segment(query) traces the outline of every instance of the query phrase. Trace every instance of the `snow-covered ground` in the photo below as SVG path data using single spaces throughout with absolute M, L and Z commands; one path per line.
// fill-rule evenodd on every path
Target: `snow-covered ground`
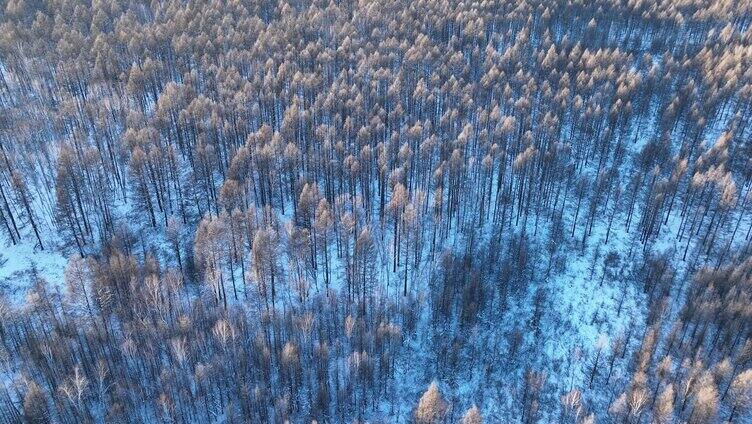
M 435 328 L 431 318 L 429 280 L 438 267 L 440 254 L 431 261 L 426 251 L 417 271 L 409 276 L 410 297 L 401 298 L 402 269 L 391 270 L 391 240 L 382 241 L 377 225 L 372 234 L 377 244 L 383 243 L 377 252 L 379 290 L 405 307 L 415 308 L 420 313 L 415 331 L 404 335 L 405 343 L 396 361 L 396 379 L 386 390 L 389 400 L 378 407 L 381 414 L 394 418 L 395 422 L 407 422 L 413 402 L 432 380 L 442 377 L 440 384 L 456 406 L 455 415 L 475 403 L 482 407 L 489 418 L 510 416 L 522 374 L 527 367 L 545 373 L 549 393 L 556 396 L 575 388 L 586 389 L 591 377 L 592 359 L 599 350 L 606 356 L 614 340 L 629 334 L 628 345 L 639 344 L 646 313 L 645 296 L 635 277 L 635 269 L 644 262 L 645 246 L 639 241 L 636 221 L 642 214 L 637 204 L 631 232 L 625 231 L 626 212 L 618 209 L 606 243 L 609 212 L 614 208 L 613 197 L 606 206 L 600 205 L 592 231 L 583 247 L 582 241 L 587 198 L 575 224 L 573 215 L 575 199 L 571 195 L 563 217 L 564 239 L 559 247 L 558 265 L 550 266 L 544 248 L 551 224 L 542 218 L 532 237 L 535 219 L 528 219 L 526 233 L 537 261 L 523 290 L 502 307 L 493 300 L 480 320 L 463 335 L 465 345 L 474 349 L 464 354 L 486 355 L 481 358 L 462 357 L 458 375 L 443 375 L 436 362 L 437 335 L 456 335 L 456 329 Z M 25 227 L 22 243 L 6 246 L 0 250 L 0 292 L 20 304 L 35 274 L 62 289 L 66 257 L 58 248 L 59 242 L 48 217 L 43 217 L 45 251 L 35 247 L 34 235 Z M 139 237 L 144 251 L 156 251 L 164 263 L 173 265 L 173 253 L 164 237 L 163 228 L 152 230 L 132 203 L 116 204 L 117 219 L 128 223 Z M 686 244 L 676 238 L 680 222 L 678 205 L 656 239 L 650 243 L 650 251 L 670 254 L 679 275 L 686 265 L 675 252 L 682 251 Z M 332 261 L 333 290 L 344 290 L 344 264 L 332 245 L 329 254 Z M 541 337 L 537 339 L 529 328 L 538 294 L 542 294 Z M 462 254 L 466 244 L 461 235 L 451 233 L 439 248 Z M 627 359 L 618 360 L 613 375 L 614 387 L 622 386 L 626 378 Z M 509 243 L 522 232 L 521 226 L 514 225 L 502 238 L 502 245 Z M 478 244 L 487 244 L 493 232 L 489 222 L 480 232 Z M 612 400 L 614 393 L 603 393 L 601 397 L 588 400 L 599 403 L 601 411 Z M 636 155 L 647 141 L 643 136 L 630 145 L 629 154 Z M 523 336 L 520 345 L 513 353 L 510 341 L 517 331 Z M 187 245 L 193 242 L 193 229 L 185 228 L 183 242 Z M 607 272 L 603 262 L 609 256 L 616 265 Z M 289 204 L 281 221 L 290 220 L 292 208 Z M 323 287 L 323 267 L 319 267 L 318 286 Z M 236 279 L 243 281 L 238 269 Z M 741 229 L 749 228 L 745 220 Z M 569 233 L 574 225 L 574 237 Z
M 44 251 L 35 246 L 32 234 L 31 238 L 26 236 L 22 242 L 16 245 L 5 246 L 0 249 L 0 291 L 15 302 L 22 301 L 27 289 L 33 282 L 33 273 L 35 270 L 38 277 L 43 278 L 52 284 L 62 284 L 63 280 L 64 269 L 68 259 L 62 254 L 50 243 Z

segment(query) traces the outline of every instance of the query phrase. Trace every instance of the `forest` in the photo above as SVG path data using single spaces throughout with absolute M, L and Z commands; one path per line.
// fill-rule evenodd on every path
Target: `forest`
M 1 0 L 0 5 L 0 423 L 242 423 L 587 424 L 752 423 L 752 0 Z

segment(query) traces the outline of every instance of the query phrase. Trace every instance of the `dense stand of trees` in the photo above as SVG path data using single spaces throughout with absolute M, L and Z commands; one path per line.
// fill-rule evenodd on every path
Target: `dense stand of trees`
M 752 420 L 752 32 L 752 3 L 746 0 L 400 2 L 389 0 L 353 2 L 8 0 L 0 16 L 0 228 L 8 245 L 31 243 L 36 251 L 60 250 L 69 258 L 63 281 L 48 281 L 33 270 L 25 299 L 0 298 L 0 422 L 417 422 L 699 423 Z M 588 295 L 612 293 L 613 307 L 568 312 L 605 335 L 558 356 L 557 333 L 569 331 L 555 292 L 575 257 L 588 257 L 590 269 L 577 270 Z

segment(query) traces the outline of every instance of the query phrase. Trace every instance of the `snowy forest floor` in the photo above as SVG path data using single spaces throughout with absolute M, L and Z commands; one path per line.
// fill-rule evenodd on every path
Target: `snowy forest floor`
M 391 401 L 375 406 L 381 416 L 390 416 L 397 422 L 408 422 L 415 401 L 431 381 L 437 379 L 452 406 L 451 415 L 453 422 L 471 403 L 482 404 L 489 419 L 508 417 L 520 389 L 517 384 L 529 368 L 544 372 L 547 384 L 544 394 L 553 400 L 570 389 L 588 387 L 590 379 L 603 379 L 604 375 L 591 375 L 593 357 L 600 351 L 607 352 L 614 338 L 625 337 L 632 346 L 639 343 L 645 329 L 646 303 L 635 272 L 649 252 L 669 255 L 680 279 L 685 278 L 687 262 L 680 259 L 686 243 L 677 241 L 680 207 L 676 207 L 657 239 L 642 245 L 636 231 L 626 231 L 626 211 L 615 211 L 613 227 L 606 243 L 606 234 L 612 203 L 597 214 L 591 233 L 583 244 L 582 214 L 575 222 L 573 198 L 569 198 L 561 224 L 564 232 L 563 240 L 550 254 L 547 238 L 552 230 L 552 220 L 543 218 L 536 229 L 531 218 L 525 230 L 531 261 L 529 276 L 519 292 L 502 304 L 495 294 L 472 328 L 462 334 L 464 346 L 472 346 L 458 352 L 459 367 L 455 370 L 442 369 L 437 357 L 456 340 L 458 322 L 452 320 L 444 327 L 432 318 L 430 308 L 430 280 L 438 270 L 440 254 L 424 260 L 409 279 L 412 294 L 398 301 L 415 306 L 419 313 L 415 330 L 405 335 L 404 347 L 396 362 L 396 377 L 385 389 Z M 61 251 L 51 217 L 43 217 L 42 236 L 46 243 L 45 250 L 40 250 L 27 227 L 23 243 L 4 248 L 0 254 L 0 291 L 20 307 L 36 273 L 64 293 L 64 270 L 68 256 Z M 143 251 L 155 252 L 165 264 L 175 262 L 163 231 L 151 231 L 132 201 L 117 205 L 118 219 L 136 226 L 133 233 L 140 236 Z M 400 299 L 402 271 L 392 272 L 390 242 L 385 240 L 378 249 L 378 278 L 385 296 Z M 616 362 L 611 379 L 613 388 L 623 387 L 628 375 L 629 358 L 620 358 Z M 336 291 L 343 291 L 344 262 L 332 251 L 334 280 L 331 287 Z M 449 235 L 441 248 L 461 255 L 468 246 L 462 235 Z M 618 394 L 613 389 L 586 400 L 604 410 Z M 494 231 L 490 224 L 480 229 L 477 251 L 484 255 Z M 507 250 L 523 229 L 513 224 L 501 237 L 501 248 Z M 193 229 L 185 228 L 184 245 L 192 244 Z M 637 155 L 642 143 L 633 143 L 628 154 Z M 498 264 L 490 264 L 491 275 L 498 275 Z M 608 268 L 603 264 L 607 257 L 610 261 Z M 289 213 L 279 220 L 291 219 Z M 698 252 L 693 261 L 701 260 Z M 635 210 L 638 218 L 643 211 Z M 323 275 L 317 279 L 322 285 Z

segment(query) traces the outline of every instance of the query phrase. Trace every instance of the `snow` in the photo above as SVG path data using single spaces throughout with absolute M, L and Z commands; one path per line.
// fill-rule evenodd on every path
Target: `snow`
M 378 406 L 379 416 L 389 416 L 396 422 L 408 422 L 412 406 L 431 381 L 436 380 L 453 405 L 452 415 L 457 418 L 473 403 L 478 404 L 491 422 L 494 417 L 508 418 L 519 407 L 513 404 L 522 374 L 527 367 L 546 373 L 549 396 L 559 396 L 574 388 L 587 389 L 594 353 L 602 349 L 605 359 L 611 342 L 634 329 L 628 344 L 635 346 L 639 341 L 646 314 L 646 300 L 635 274 L 648 252 L 669 253 L 677 275 L 684 275 L 688 264 L 679 259 L 686 244 L 676 238 L 681 221 L 679 204 L 675 206 L 666 224 L 661 226 L 660 235 L 645 246 L 638 239 L 637 222 L 642 213 L 638 199 L 630 232 L 625 229 L 626 212 L 618 209 L 606 244 L 605 239 L 613 198 L 599 206 L 594 225 L 583 248 L 582 240 L 589 198 L 584 199 L 576 224 L 574 220 L 574 196 L 570 193 L 563 218 L 564 238 L 549 273 L 545 247 L 551 224 L 546 216 L 541 216 L 540 222 L 531 215 L 526 228 L 513 223 L 511 228 L 504 227 L 501 245 L 506 246 L 523 232 L 527 235 L 536 262 L 521 292 L 510 296 L 506 305 L 499 305 L 494 296 L 476 323 L 465 333 L 458 331 L 457 312 L 445 328 L 436 328 L 429 306 L 429 281 L 440 262 L 441 252 L 432 260 L 427 253 L 431 243 L 426 243 L 418 269 L 409 276 L 410 297 L 401 297 L 403 265 L 393 272 L 391 267 L 392 249 L 391 236 L 382 238 L 378 221 L 372 223 L 371 232 L 377 247 L 377 291 L 404 308 L 414 308 L 420 314 L 415 331 L 403 334 L 404 342 L 396 359 L 395 379 L 387 383 L 385 400 Z M 61 287 L 67 258 L 58 248 L 49 217 L 45 215 L 43 237 L 47 250 L 35 249 L 35 239 L 29 228 L 24 228 L 23 242 L 0 250 L 0 292 L 20 304 L 32 280 L 33 271 L 52 284 Z M 165 264 L 176 265 L 162 228 L 152 229 L 135 202 L 120 201 L 113 207 L 117 222 L 126 222 L 140 239 L 144 251 L 156 251 Z M 450 342 L 441 337 L 455 337 L 461 333 L 468 339 L 461 341 L 473 350 L 460 353 L 462 363 L 454 374 L 439 368 L 436 349 L 448 346 Z M 453 229 L 437 249 L 462 254 L 469 243 L 463 227 Z M 344 258 L 338 258 L 333 242 L 329 247 L 332 271 L 332 290 L 344 291 Z M 628 153 L 633 156 L 639 153 L 652 135 L 654 129 L 649 126 L 639 133 L 626 136 Z M 543 293 L 540 341 L 536 339 L 529 328 L 536 296 Z M 484 251 L 495 230 L 488 219 L 479 231 L 476 251 Z M 628 359 L 616 361 L 611 387 L 623 387 Z M 619 264 L 610 275 L 604 274 L 604 260 L 612 251 L 618 255 Z M 589 400 L 601 411 L 608 405 L 614 393 L 603 393 Z M 522 331 L 522 340 L 516 352 L 511 352 L 510 337 L 515 331 Z M 726 123 L 716 123 L 705 141 L 712 143 Z M 319 295 L 323 296 L 324 268 L 320 265 L 316 279 Z M 183 229 L 184 245 L 192 243 L 193 229 L 188 225 Z M 292 219 L 292 207 L 288 204 L 279 219 L 283 222 Z M 624 187 L 631 170 L 621 169 L 622 181 L 613 182 Z M 741 235 L 752 223 L 744 218 L 739 229 Z M 592 164 L 581 171 L 592 176 L 596 171 Z M 242 282 L 238 287 L 241 299 L 247 287 Z M 491 357 L 487 359 L 467 357 L 474 353 Z M 491 199 L 495 198 L 497 183 L 493 181 Z M 291 296 L 292 288 L 288 286 L 282 295 Z M 743 237 L 737 235 L 737 244 L 744 243 Z M 284 253 L 280 250 L 280 262 L 285 262 Z M 237 281 L 244 281 L 237 268 Z M 735 222 L 736 216 L 729 216 L 729 222 Z M 650 114 L 657 114 L 657 104 Z M 347 363 L 337 365 L 347 369 Z
M 25 220 L 18 219 L 20 226 L 21 239 L 16 245 L 12 244 L 4 232 L 0 237 L 0 296 L 4 297 L 17 306 L 23 306 L 28 288 L 34 284 L 34 273 L 40 278 L 44 279 L 54 287 L 62 288 L 64 279 L 64 270 L 67 263 L 67 258 L 60 249 L 60 238 L 54 227 L 51 213 L 52 207 L 43 196 L 37 196 L 34 200 L 32 209 L 37 212 L 35 217 L 44 247 L 43 251 L 39 246 L 30 224 Z
M 32 270 L 36 270 L 38 276 L 53 284 L 57 285 L 62 283 L 64 270 L 67 261 L 66 257 L 52 247 L 45 250 L 40 250 L 32 239 L 26 237 L 18 245 L 5 246 L 0 252 L 0 292 L 17 302 L 22 300 L 27 288 L 32 284 Z

